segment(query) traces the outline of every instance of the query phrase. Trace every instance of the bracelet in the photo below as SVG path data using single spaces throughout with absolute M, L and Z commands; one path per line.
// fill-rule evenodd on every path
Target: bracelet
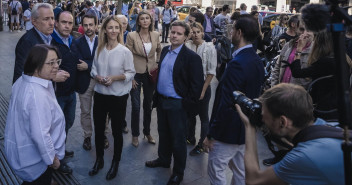
M 300 56 L 302 52 L 295 52 L 295 54 L 296 56 Z

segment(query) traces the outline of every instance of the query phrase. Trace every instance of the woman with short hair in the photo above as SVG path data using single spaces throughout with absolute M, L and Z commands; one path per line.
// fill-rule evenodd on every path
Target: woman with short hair
M 5 154 L 8 162 L 16 175 L 24 181 L 23 184 L 51 184 L 52 176 L 52 169 L 58 169 L 60 165 L 60 160 L 64 158 L 65 152 L 65 141 L 66 137 L 65 126 L 65 117 L 56 99 L 52 80 L 56 77 L 61 61 L 58 57 L 58 50 L 52 46 L 42 44 L 40 45 L 35 45 L 30 51 L 24 66 L 24 72 L 20 78 L 15 82 L 12 88 L 12 93 L 8 111 L 5 132 Z

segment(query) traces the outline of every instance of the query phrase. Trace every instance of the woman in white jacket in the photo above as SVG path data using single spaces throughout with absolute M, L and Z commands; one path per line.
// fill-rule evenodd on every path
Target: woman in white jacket
M 208 113 L 209 107 L 209 102 L 211 95 L 210 83 L 212 79 L 216 74 L 217 56 L 215 48 L 212 42 L 205 42 L 204 37 L 204 29 L 200 23 L 195 22 L 190 24 L 191 30 L 191 38 L 193 39 L 186 42 L 186 46 L 195 52 L 201 57 L 205 82 L 204 83 L 200 99 L 200 106 L 199 115 L 201 122 L 201 135 L 198 144 L 190 153 L 190 155 L 197 155 L 203 152 L 203 141 L 205 138 L 208 131 L 209 123 L 209 117 Z M 187 142 L 194 145 L 196 141 L 195 139 L 195 135 L 196 115 L 189 115 L 188 118 L 189 125 L 188 127 Z

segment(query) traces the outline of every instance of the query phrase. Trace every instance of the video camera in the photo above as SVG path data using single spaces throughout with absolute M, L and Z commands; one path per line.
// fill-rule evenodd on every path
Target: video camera
M 238 91 L 234 91 L 233 93 L 233 97 L 234 103 L 233 105 L 238 104 L 241 108 L 242 112 L 249 118 L 250 123 L 254 126 L 259 127 L 263 126 L 261 111 L 262 111 L 262 106 L 261 101 L 260 103 L 258 99 L 253 99 L 253 100 L 245 96 L 242 92 Z

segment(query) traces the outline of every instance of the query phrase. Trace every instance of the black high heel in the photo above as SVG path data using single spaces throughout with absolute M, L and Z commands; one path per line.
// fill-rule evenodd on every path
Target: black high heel
M 119 165 L 119 161 L 115 160 L 115 156 L 112 161 L 111 167 L 108 172 L 106 176 L 106 179 L 109 180 L 110 180 L 116 177 L 118 170 Z
M 89 176 L 93 176 L 97 174 L 99 170 L 103 168 L 104 166 L 104 161 L 103 157 L 97 157 L 96 161 L 93 167 L 89 172 Z

